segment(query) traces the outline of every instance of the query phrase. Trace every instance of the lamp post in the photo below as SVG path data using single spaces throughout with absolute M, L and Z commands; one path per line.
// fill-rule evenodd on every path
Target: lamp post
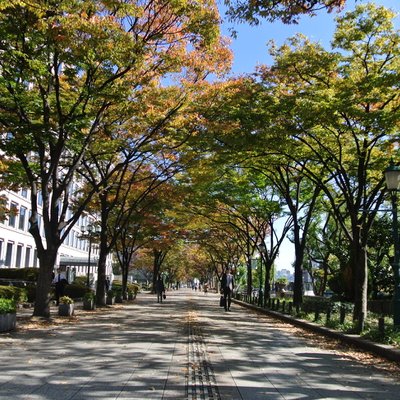
M 90 285 L 90 274 L 91 260 L 92 240 L 94 236 L 98 233 L 98 227 L 97 227 L 93 225 L 89 225 L 85 226 L 82 226 L 81 229 L 82 235 L 87 239 L 88 239 L 89 244 L 88 253 L 88 261 L 87 276 L 87 280 L 86 284 L 89 289 Z
M 398 224 L 397 201 L 397 193 L 399 185 L 400 175 L 400 167 L 391 162 L 388 168 L 384 171 L 387 189 L 390 191 L 392 204 L 393 226 L 392 230 L 394 246 L 394 255 L 392 265 L 394 274 L 395 284 L 393 302 L 393 312 L 394 328 L 400 328 L 400 252 L 399 233 Z

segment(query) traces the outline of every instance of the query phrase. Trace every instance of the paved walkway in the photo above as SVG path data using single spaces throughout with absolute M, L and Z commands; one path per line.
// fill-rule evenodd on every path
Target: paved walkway
M 321 349 L 301 338 L 293 336 L 271 320 L 237 305 L 232 305 L 232 312 L 226 312 L 218 306 L 219 295 L 182 290 L 177 292 L 168 292 L 164 304 L 157 304 L 154 296 L 140 293 L 135 301 L 103 312 L 77 314 L 75 323 L 60 325 L 51 330 L 19 331 L 0 335 L 0 400 L 27 399 L 31 400 L 54 399 L 60 400 L 113 399 L 236 400 L 283 399 L 380 399 L 389 400 L 400 399 L 400 383 L 393 377 L 326 350 Z

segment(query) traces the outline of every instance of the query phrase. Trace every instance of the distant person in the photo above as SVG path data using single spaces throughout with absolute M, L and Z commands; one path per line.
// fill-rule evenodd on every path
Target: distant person
M 204 293 L 207 294 L 208 292 L 208 283 L 205 283 L 203 287 L 204 289 Z
M 65 287 L 68 283 L 65 273 L 58 269 L 53 279 L 53 282 L 55 286 L 55 295 L 56 305 L 60 305 L 59 304 L 60 297 L 64 296 Z
M 231 297 L 233 292 L 234 286 L 234 278 L 232 274 L 231 275 L 231 270 L 232 269 L 228 268 L 223 275 L 221 281 L 221 289 L 223 293 L 225 301 L 225 311 L 230 311 L 231 301 Z
M 156 284 L 157 301 L 158 303 L 162 303 L 165 298 L 165 286 L 162 278 L 160 274 L 159 273 L 158 278 Z
M 109 277 L 107 275 L 105 282 L 105 286 L 106 294 L 111 288 L 111 282 Z

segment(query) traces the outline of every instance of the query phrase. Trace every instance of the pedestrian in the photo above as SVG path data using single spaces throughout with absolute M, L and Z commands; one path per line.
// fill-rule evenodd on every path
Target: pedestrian
M 204 293 L 207 294 L 208 292 L 208 283 L 206 282 L 203 287 L 204 287 Z
M 111 288 L 111 282 L 109 277 L 107 275 L 105 282 L 105 288 L 106 294 Z
M 221 289 L 224 297 L 224 301 L 225 305 L 224 304 L 225 311 L 230 311 L 231 301 L 231 296 L 233 292 L 234 286 L 234 278 L 232 274 L 231 273 L 231 269 L 227 268 L 221 279 Z
M 62 272 L 60 268 L 57 270 L 57 274 L 54 275 L 53 282 L 52 282 L 55 286 L 55 295 L 56 305 L 59 305 L 59 301 L 60 297 L 64 296 L 65 286 L 66 286 L 68 282 L 66 278 L 65 273 Z
M 166 296 L 165 295 L 165 286 L 162 278 L 160 274 L 159 273 L 158 278 L 156 284 L 157 301 L 158 303 L 162 303 Z

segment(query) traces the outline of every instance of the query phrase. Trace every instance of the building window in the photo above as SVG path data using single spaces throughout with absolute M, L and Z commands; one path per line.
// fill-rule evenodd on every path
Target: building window
M 22 188 L 21 191 L 21 193 L 20 191 L 22 197 L 27 198 L 28 194 L 28 190 L 26 188 Z
M 21 268 L 22 253 L 23 247 L 23 246 L 19 244 L 17 247 L 16 257 L 16 261 L 15 265 L 17 268 Z
M 2 260 L 3 244 L 3 240 L 0 240 L 0 265 L 1 267 L 4 263 L 3 258 Z
M 33 266 L 36 267 L 38 266 L 38 258 L 37 249 L 34 250 Z
M 13 247 L 14 243 L 10 242 L 7 243 L 6 253 L 5 262 L 5 266 L 11 267 L 12 257 Z
M 27 268 L 31 265 L 30 264 L 31 248 L 29 247 L 26 248 L 25 257 L 25 268 Z
M 39 232 L 42 237 L 44 237 L 44 229 L 42 229 L 42 217 L 39 213 L 37 216 L 37 223 Z
M 26 222 L 27 208 L 23 206 L 20 207 L 19 216 L 19 224 L 18 226 L 20 230 L 25 230 L 26 228 Z
M 14 227 L 16 226 L 16 218 L 18 211 L 18 204 L 11 202 L 9 218 L 9 226 Z

